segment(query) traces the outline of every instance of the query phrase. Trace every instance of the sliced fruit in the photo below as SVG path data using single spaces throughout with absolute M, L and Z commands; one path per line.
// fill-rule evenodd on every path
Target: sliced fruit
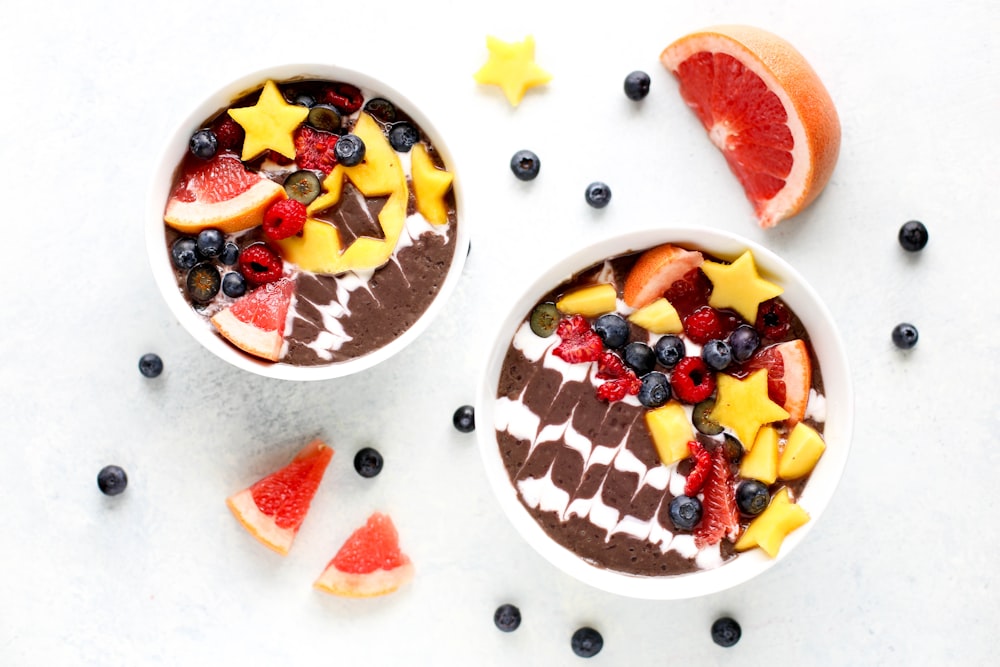
M 669 244 L 664 244 L 645 251 L 638 259 L 626 278 L 624 286 L 623 297 L 626 304 L 634 308 L 641 308 L 661 297 L 678 280 L 683 279 L 688 272 L 701 266 L 703 259 L 701 252 L 688 250 Z
M 664 465 L 670 465 L 677 461 L 686 458 L 691 454 L 688 443 L 696 438 L 695 432 L 682 405 L 676 401 L 672 400 L 660 408 L 646 411 L 645 420 L 654 445 L 661 460 Z
M 741 477 L 748 479 L 755 479 L 768 484 L 774 483 L 778 475 L 779 437 L 777 430 L 769 426 L 764 426 L 759 430 L 752 447 L 747 447 L 745 456 L 741 459 L 739 472 Z
M 778 477 L 785 480 L 789 480 L 801 478 L 811 472 L 827 447 L 821 435 L 807 424 L 799 422 L 791 431 L 783 449 L 778 464 Z
M 294 289 L 294 281 L 289 278 L 283 278 L 277 281 L 263 285 L 236 300 L 232 305 L 213 316 L 211 321 L 221 335 L 237 347 L 255 356 L 274 361 L 280 359 L 287 313 Z
M 719 543 L 724 538 L 735 539 L 739 529 L 739 516 L 729 461 L 723 447 L 717 447 L 712 454 L 712 466 L 705 481 L 703 489 L 703 514 L 701 520 L 694 530 L 694 542 L 699 549 Z
M 556 303 L 558 310 L 566 314 L 578 314 L 587 317 L 595 317 L 615 310 L 617 294 L 613 285 L 606 283 L 588 285 L 574 290 L 563 295 Z
M 799 339 L 768 346 L 758 351 L 745 365 L 748 370 L 766 369 L 768 377 L 768 393 L 772 401 L 782 406 L 788 413 L 789 424 L 794 425 L 803 419 L 807 408 L 812 380 L 812 366 L 805 342 Z
M 244 130 L 245 134 L 241 157 L 244 161 L 251 160 L 267 150 L 273 150 L 289 159 L 294 159 L 296 155 L 293 134 L 297 127 L 306 120 L 309 111 L 306 107 L 287 103 L 273 81 L 267 81 L 262 89 L 258 100 L 253 106 L 229 109 L 228 113 Z
M 474 78 L 479 84 L 498 85 L 512 106 L 518 106 L 528 89 L 548 82 L 553 77 L 535 63 L 535 39 L 530 35 L 520 42 L 505 42 L 493 36 L 487 36 L 487 47 L 489 51 L 489 60 L 475 73 Z
M 683 324 L 674 306 L 666 299 L 661 297 L 655 300 L 631 314 L 628 320 L 654 334 L 674 334 L 683 332 Z
M 679 80 L 681 96 L 702 122 L 714 144 L 719 148 L 742 185 L 762 227 L 771 227 L 803 210 L 821 193 L 832 175 L 839 153 L 841 131 L 839 119 L 830 95 L 804 57 L 784 39 L 755 27 L 728 25 L 705 29 L 685 36 L 670 44 L 661 54 L 661 62 Z
M 454 179 L 453 174 L 435 166 L 423 144 L 418 143 L 412 146 L 411 157 L 411 174 L 417 211 L 431 224 L 440 225 L 448 223 L 448 207 L 445 201 L 445 195 L 450 191 Z
M 738 258 L 730 264 L 726 264 L 708 261 L 704 262 L 701 268 L 712 283 L 713 287 L 708 303 L 714 308 L 732 308 L 751 324 L 755 324 L 760 304 L 778 296 L 784 292 L 783 288 L 760 277 L 751 251 L 748 249 Z
M 809 521 L 809 514 L 796 503 L 791 502 L 787 487 L 783 487 L 772 499 L 767 508 L 751 522 L 734 546 L 737 551 L 744 551 L 759 546 L 772 558 L 777 555 L 784 540 L 788 534 Z
M 196 234 L 205 228 L 214 228 L 226 233 L 233 233 L 260 225 L 265 211 L 272 203 L 286 197 L 283 187 L 247 169 L 236 156 L 229 154 L 220 154 L 208 161 L 189 159 L 185 161 L 181 177 L 166 205 L 164 220 L 167 225 L 183 233 Z
M 287 554 L 306 515 L 328 465 L 334 453 L 333 449 L 317 438 L 304 447 L 289 464 L 265 477 L 243 490 L 226 499 L 227 505 L 244 527 L 256 538 L 270 548 L 283 555 Z
M 709 416 L 714 420 L 733 431 L 742 445 L 752 447 L 760 427 L 773 422 L 787 419 L 788 413 L 768 397 L 767 373 L 762 369 L 754 372 L 742 380 L 723 373 L 717 375 L 717 394 L 716 403 Z
M 400 550 L 397 531 L 389 515 L 376 512 L 369 517 L 365 525 L 357 529 L 341 547 L 314 584 L 315 588 L 337 595 L 351 597 L 370 597 L 391 593 L 413 578 L 414 568 L 409 558 Z

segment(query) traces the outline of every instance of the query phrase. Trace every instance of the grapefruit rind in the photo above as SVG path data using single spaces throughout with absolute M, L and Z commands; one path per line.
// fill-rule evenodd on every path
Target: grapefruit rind
M 265 514 L 257 507 L 252 495 L 251 490 L 248 488 L 226 499 L 227 505 L 246 530 L 263 544 L 282 555 L 287 555 L 297 533 L 297 528 L 281 528 L 276 525 L 274 518 Z
M 688 272 L 701 266 L 703 262 L 703 255 L 698 251 L 691 251 L 669 244 L 664 244 L 645 251 L 636 262 L 626 278 L 623 289 L 623 299 L 628 306 L 639 309 L 662 297 L 675 281 L 682 279 Z
M 784 370 L 783 380 L 785 384 L 786 394 L 783 407 L 789 414 L 788 421 L 790 425 L 795 425 L 804 419 L 808 403 L 812 378 L 812 366 L 805 343 L 799 339 L 778 344 L 777 348 L 782 357 Z M 798 373 L 790 374 L 790 369 L 799 369 Z M 790 381 L 790 377 L 794 377 L 797 381 Z
M 275 330 L 267 331 L 240 320 L 228 308 L 212 316 L 211 321 L 221 335 L 238 348 L 252 355 L 271 361 L 278 361 L 281 357 L 282 348 L 284 340 L 282 333 Z
M 414 575 L 414 568 L 411 562 L 389 570 L 378 569 L 368 573 L 360 574 L 343 572 L 339 570 L 331 563 L 314 583 L 316 588 L 328 593 L 344 597 L 372 597 L 389 594 L 393 592 L 410 581 Z
M 262 223 L 265 211 L 273 203 L 287 197 L 285 189 L 276 182 L 266 179 L 261 179 L 247 190 L 230 199 L 212 203 L 198 201 L 184 202 L 172 196 L 168 202 L 164 215 L 164 223 L 180 232 L 187 234 L 196 234 L 205 228 L 215 228 L 225 233 L 234 233 L 258 226 Z

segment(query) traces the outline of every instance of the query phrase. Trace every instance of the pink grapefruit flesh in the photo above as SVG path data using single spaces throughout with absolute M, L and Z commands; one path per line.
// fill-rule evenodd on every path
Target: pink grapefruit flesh
M 280 359 L 284 337 L 284 332 L 288 310 L 294 289 L 294 281 L 289 278 L 282 278 L 277 281 L 263 285 L 241 297 L 230 306 L 212 317 L 211 321 L 221 335 L 237 347 L 255 356 L 272 361 Z
M 409 558 L 400 550 L 397 531 L 390 517 L 377 511 L 369 517 L 365 525 L 357 529 L 341 547 L 314 584 L 319 589 L 332 594 L 349 597 L 370 597 L 391 593 L 412 579 L 414 568 Z

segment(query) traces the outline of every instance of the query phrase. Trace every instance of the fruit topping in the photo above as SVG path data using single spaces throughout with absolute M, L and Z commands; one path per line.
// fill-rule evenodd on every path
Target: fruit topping
M 798 479 L 810 473 L 824 452 L 826 447 L 824 440 L 817 431 L 804 423 L 800 422 L 793 427 L 781 452 L 777 470 L 778 478 L 786 480 Z
M 277 362 L 281 355 L 287 314 L 294 288 L 294 282 L 288 278 L 282 278 L 274 282 L 269 282 L 238 298 L 232 305 L 213 316 L 211 321 L 221 335 L 237 347 L 255 356 Z
M 225 244 L 225 240 L 224 236 L 220 230 L 212 228 L 208 228 L 200 231 L 196 240 L 198 251 L 201 256 L 208 258 L 214 258 L 220 255 Z
M 660 408 L 648 410 L 645 414 L 646 424 L 662 464 L 669 466 L 675 462 L 690 457 L 689 442 L 695 438 L 695 434 L 684 408 L 681 404 L 675 401 L 670 401 Z
M 316 199 L 321 193 L 321 181 L 314 171 L 307 169 L 302 169 L 289 174 L 285 179 L 283 186 L 288 198 L 307 205 Z
M 497 628 L 504 632 L 512 632 L 518 628 L 521 622 L 521 614 L 519 608 L 509 603 L 506 603 L 499 606 L 494 613 L 494 622 Z
M 255 243 L 245 248 L 240 254 L 239 263 L 240 271 L 249 283 L 254 286 L 266 284 L 280 279 L 283 273 L 283 263 L 281 258 L 274 250 L 262 243 Z
M 363 101 L 363 96 L 360 90 L 356 86 L 342 82 L 338 82 L 332 84 L 323 90 L 322 101 L 332 105 L 344 114 L 351 114 L 361 108 Z
M 199 254 L 196 240 L 189 237 L 183 237 L 178 239 L 171 245 L 171 260 L 174 267 L 180 270 L 188 270 L 194 267 L 201 258 Z
M 674 306 L 665 298 L 659 298 L 649 304 L 637 310 L 629 316 L 628 320 L 654 334 L 675 334 L 683 332 L 683 326 L 680 318 Z
M 202 304 L 207 303 L 215 297 L 221 286 L 221 277 L 217 268 L 211 262 L 202 262 L 191 269 L 187 274 L 186 283 L 187 292 L 191 299 Z
M 917 252 L 923 249 L 926 245 L 929 239 L 928 231 L 923 223 L 914 219 L 903 224 L 900 229 L 898 235 L 898 240 L 900 244 L 906 251 L 913 252 Z
M 332 594 L 350 597 L 370 597 L 391 593 L 412 579 L 414 568 L 408 556 L 400 550 L 398 533 L 390 517 L 377 511 L 369 517 L 365 525 L 354 531 L 341 547 L 314 584 L 316 588 Z
M 605 208 L 610 202 L 612 194 L 611 190 L 608 185 L 602 182 L 596 181 L 589 184 L 585 190 L 585 201 L 592 207 L 598 209 Z
M 657 408 L 667 403 L 671 396 L 669 381 L 667 377 L 662 372 L 654 371 L 644 375 L 641 379 L 641 387 L 637 396 L 640 403 L 647 408 Z
M 294 236 L 302 230 L 306 220 L 306 206 L 301 202 L 290 198 L 273 203 L 265 213 L 262 225 L 263 234 L 270 240 L 274 241 Z
M 464 405 L 457 408 L 453 415 L 453 426 L 459 431 L 463 433 L 469 433 L 475 430 L 475 411 L 473 406 L 469 405 Z
M 578 314 L 587 317 L 595 317 L 615 310 L 616 305 L 617 293 L 614 286 L 609 283 L 601 283 L 584 286 L 574 289 L 561 296 L 556 303 L 557 308 L 564 314 Z
M 741 477 L 758 480 L 766 484 L 773 484 L 777 478 L 777 471 L 779 452 L 779 435 L 776 429 L 770 426 L 765 426 L 760 429 L 752 447 L 747 447 L 747 451 L 740 463 L 739 473 Z
M 356 134 L 349 133 L 340 137 L 334 148 L 334 153 L 338 162 L 346 167 L 354 166 L 361 163 L 365 156 L 366 149 L 364 141 Z
M 595 332 L 602 340 L 605 346 L 611 348 L 619 348 L 627 343 L 629 335 L 629 328 L 628 324 L 623 317 L 616 313 L 607 313 L 597 318 L 594 323 L 593 328 Z
M 644 99 L 649 93 L 651 80 L 649 75 L 643 71 L 633 71 L 627 75 L 624 81 L 624 91 L 626 96 L 630 99 L 636 101 Z
M 215 133 L 219 149 L 236 151 L 242 144 L 245 134 L 242 127 L 229 116 L 225 115 L 215 126 Z
M 709 416 L 715 404 L 715 398 L 708 398 L 696 404 L 693 409 L 692 414 L 692 421 L 696 429 L 701 433 L 712 436 L 720 434 L 724 431 L 724 428 Z
M 644 375 L 652 371 L 656 363 L 656 356 L 652 349 L 646 344 L 638 341 L 634 341 L 625 346 L 623 353 L 623 361 L 630 367 L 640 376 Z
M 788 488 L 783 486 L 773 498 L 765 510 L 752 520 L 735 545 L 736 551 L 743 551 L 759 546 L 772 558 L 777 555 L 781 545 L 789 533 L 808 522 L 810 517 L 806 511 L 790 500 Z
M 716 380 L 700 357 L 684 357 L 677 364 L 671 377 L 671 386 L 674 396 L 685 403 L 694 404 L 703 401 L 713 394 L 716 388 Z
M 98 472 L 97 479 L 97 483 L 100 490 L 103 494 L 110 496 L 115 496 L 121 494 L 126 489 L 128 480 L 125 471 L 120 466 L 114 465 L 107 465 Z
M 645 251 L 638 259 L 627 276 L 624 284 L 623 297 L 626 304 L 637 309 L 641 308 L 663 296 L 675 282 L 684 278 L 689 272 L 699 268 L 704 261 L 701 252 L 686 250 L 670 244 L 664 244 Z M 677 301 L 667 294 L 670 303 L 677 307 Z
M 250 161 L 269 149 L 293 160 L 296 153 L 292 134 L 308 115 L 309 109 L 286 102 L 273 81 L 267 81 L 264 86 L 257 101 L 253 106 L 229 109 L 228 113 L 243 129 L 245 133 L 241 156 L 242 161 Z
M 481 84 L 499 86 L 510 104 L 515 107 L 519 105 L 528 89 L 551 81 L 552 76 L 535 63 L 535 43 L 533 37 L 529 35 L 521 42 L 505 42 L 492 36 L 487 36 L 487 48 L 489 52 L 489 59 L 474 75 L 474 79 Z
M 706 261 L 700 266 L 711 282 L 713 287 L 708 302 L 710 306 L 717 308 L 731 308 L 751 324 L 755 323 L 760 304 L 782 294 L 783 288 L 760 277 L 751 251 L 748 249 L 734 261 L 729 264 Z
M 732 352 L 730 346 L 726 341 L 717 339 L 708 341 L 702 348 L 701 356 L 703 360 L 710 369 L 714 371 L 721 371 L 728 367 L 732 362 Z
M 597 397 L 603 401 L 610 402 L 620 400 L 627 395 L 637 395 L 643 385 L 634 372 L 626 367 L 618 356 L 612 352 L 603 352 L 598 359 L 598 369 L 596 375 L 598 379 L 609 380 L 599 386 L 597 390 Z
M 682 495 L 673 498 L 668 507 L 669 516 L 675 528 L 680 531 L 691 531 L 700 522 L 703 513 L 702 502 L 697 498 L 692 496 Z
M 526 181 L 533 180 L 538 174 L 540 170 L 540 160 L 536 154 L 529 150 L 518 150 L 512 157 L 510 161 L 510 168 L 512 172 L 519 180 Z
M 711 635 L 713 640 L 717 645 L 728 648 L 733 646 L 740 640 L 742 632 L 739 623 L 729 617 L 723 617 L 714 621 L 711 627 Z
M 318 130 L 334 134 L 339 134 L 342 130 L 342 121 L 341 116 L 337 109 L 332 104 L 313 104 L 309 110 L 306 122 L 312 127 Z
M 739 517 L 735 501 L 735 495 L 729 461 L 721 447 L 715 449 L 712 455 L 712 467 L 706 478 L 703 489 L 703 517 L 695 529 L 694 534 L 695 544 L 699 549 L 719 543 L 723 538 L 734 539 L 739 529 Z
M 756 516 L 765 510 L 770 501 L 770 493 L 766 484 L 754 479 L 744 479 L 737 485 L 736 492 L 736 500 L 737 506 L 742 514 L 750 516 Z
M 296 161 L 299 167 L 310 170 L 318 170 L 325 174 L 329 174 L 338 161 L 335 151 L 336 145 L 340 142 L 337 135 L 315 129 L 304 125 L 296 131 L 294 137 L 294 142 Z
M 713 464 L 713 456 L 711 452 L 707 450 L 696 440 L 688 441 L 688 447 L 695 463 L 694 467 L 688 474 L 685 481 L 684 490 L 684 495 L 689 496 L 694 496 L 701 491 L 709 474 L 712 470 Z
M 293 94 L 289 95 L 289 91 L 286 91 L 286 98 L 292 103 L 296 105 L 311 108 L 316 105 L 316 100 L 314 96 L 305 93 Z
M 712 286 L 707 277 L 699 268 L 694 268 L 673 282 L 665 292 L 664 296 L 675 308 L 682 320 L 699 308 L 707 305 Z
M 364 447 L 357 452 L 354 458 L 353 463 L 355 469 L 362 477 L 369 478 L 376 476 L 381 472 L 383 465 L 383 457 L 376 449 L 369 447 Z
M 551 302 L 544 302 L 539 304 L 533 309 L 529 319 L 529 325 L 533 333 L 540 337 L 547 337 L 554 334 L 559 323 L 559 313 L 555 304 Z
M 224 294 L 231 298 L 238 298 L 245 294 L 247 286 L 246 281 L 242 274 L 234 271 L 230 271 L 225 274 L 222 279 L 222 283 L 221 287 Z
M 159 376 L 163 370 L 163 363 L 161 357 L 154 353 L 146 353 L 141 356 L 138 363 L 138 367 L 141 374 L 147 378 L 154 378 Z
M 395 122 L 397 117 L 397 111 L 394 105 L 390 101 L 383 98 L 373 98 L 364 104 L 364 110 L 374 118 L 384 124 L 390 124 Z
M 673 369 L 677 364 L 686 354 L 686 347 L 683 339 L 675 335 L 666 335 L 659 338 L 653 346 L 654 353 L 658 362 L 668 369 Z
M 191 137 L 189 143 L 189 150 L 195 157 L 208 160 L 216 155 L 218 148 L 218 141 L 215 133 L 208 129 L 203 129 L 194 133 Z
M 223 265 L 230 266 L 234 265 L 238 262 L 239 256 L 239 248 L 237 244 L 233 242 L 226 242 L 219 256 L 219 260 Z
M 723 440 L 721 447 L 727 459 L 732 463 L 739 464 L 743 456 L 745 451 L 743 446 L 738 439 L 729 433 L 724 433 Z
M 896 347 L 903 350 L 908 350 L 913 348 L 918 342 L 918 331 L 916 327 L 909 323 L 902 323 L 895 326 L 892 331 L 892 340 Z
M 787 335 L 791 331 L 790 314 L 784 304 L 776 299 L 763 302 L 759 307 L 755 326 L 763 338 L 773 340 L 779 340 Z
M 416 200 L 417 211 L 431 224 L 441 225 L 448 223 L 448 206 L 445 201 L 446 194 L 450 191 L 454 178 L 453 174 L 443 169 L 437 168 L 431 158 L 423 144 L 416 144 L 413 148 L 411 158 L 411 172 L 413 187 L 413 193 Z
M 711 418 L 734 432 L 740 443 L 753 443 L 760 427 L 766 424 L 787 419 L 790 415 L 781 406 L 770 399 L 768 393 L 767 371 L 761 369 L 755 371 L 742 380 L 722 373 L 718 375 L 718 394 L 716 398 L 716 404 L 710 414 Z
M 599 358 L 603 351 L 603 343 L 599 336 L 593 331 L 585 318 L 579 315 L 574 315 L 560 321 L 557 327 L 556 333 L 562 340 L 553 350 L 554 354 L 568 363 L 577 363 L 595 361 Z
M 575 631 L 571 639 L 571 647 L 575 655 L 585 658 L 589 658 L 598 654 L 603 649 L 603 637 L 598 631 L 590 627 L 582 627 Z
M 401 152 L 408 152 L 414 145 L 420 141 L 420 134 L 416 127 L 410 123 L 406 122 L 400 122 L 393 125 L 388 136 L 390 144 L 394 150 Z
M 728 343 L 731 350 L 733 360 L 740 362 L 744 362 L 751 358 L 761 342 L 758 332 L 752 326 L 745 324 L 741 324 L 729 334 Z
M 807 408 L 812 380 L 812 365 L 805 342 L 798 339 L 771 345 L 758 351 L 743 367 L 747 372 L 763 368 L 767 370 L 768 382 L 768 394 L 771 399 L 789 413 L 789 424 L 795 424 L 803 419 Z
M 711 340 L 723 338 L 726 334 L 722 320 L 718 311 L 708 306 L 704 306 L 689 314 L 684 320 L 684 331 L 691 340 L 702 346 Z

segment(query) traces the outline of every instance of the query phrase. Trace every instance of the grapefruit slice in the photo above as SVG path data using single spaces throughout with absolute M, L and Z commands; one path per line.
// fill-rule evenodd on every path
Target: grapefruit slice
M 664 244 L 645 251 L 638 259 L 626 278 L 623 290 L 623 298 L 626 304 L 634 308 L 641 308 L 662 297 L 675 281 L 682 279 L 688 272 L 701 266 L 704 258 L 700 252 L 686 250 L 670 244 Z
M 287 554 L 304 519 L 329 463 L 334 453 L 333 449 L 317 438 L 304 447 L 287 466 L 263 478 L 247 488 L 226 499 L 227 505 L 241 523 L 251 534 L 265 545 L 283 555 Z
M 164 215 L 165 223 L 183 233 L 194 234 L 206 228 L 216 228 L 225 233 L 238 232 L 261 224 L 264 212 L 271 203 L 287 197 L 282 186 L 247 169 L 235 155 L 222 153 L 206 161 L 189 158 L 184 164 L 182 175 L 167 204 Z
M 357 529 L 346 541 L 313 585 L 319 589 L 336 595 L 350 597 L 371 597 L 391 593 L 413 578 L 414 567 L 409 559 L 399 548 L 397 531 L 390 517 L 377 511 L 369 517 L 365 525 Z
M 281 356 L 286 318 L 294 288 L 294 281 L 289 278 L 282 278 L 274 282 L 263 285 L 238 299 L 230 306 L 211 317 L 211 321 L 221 335 L 237 347 L 255 356 L 272 361 L 277 361 Z
M 784 408 L 789 414 L 788 422 L 791 426 L 803 420 L 807 406 L 812 379 L 812 366 L 807 348 L 803 340 L 797 339 L 769 346 L 760 350 L 746 363 L 745 368 L 750 372 L 763 368 L 768 371 L 768 393 L 771 400 Z
M 839 154 L 841 131 L 839 119 L 830 95 L 811 66 L 796 49 L 780 37 L 755 27 L 727 25 L 714 27 L 687 35 L 669 45 L 661 54 L 661 62 L 679 81 L 681 96 L 699 118 L 714 144 L 720 149 L 753 206 L 761 227 L 769 228 L 801 211 L 819 195 L 830 179 Z

